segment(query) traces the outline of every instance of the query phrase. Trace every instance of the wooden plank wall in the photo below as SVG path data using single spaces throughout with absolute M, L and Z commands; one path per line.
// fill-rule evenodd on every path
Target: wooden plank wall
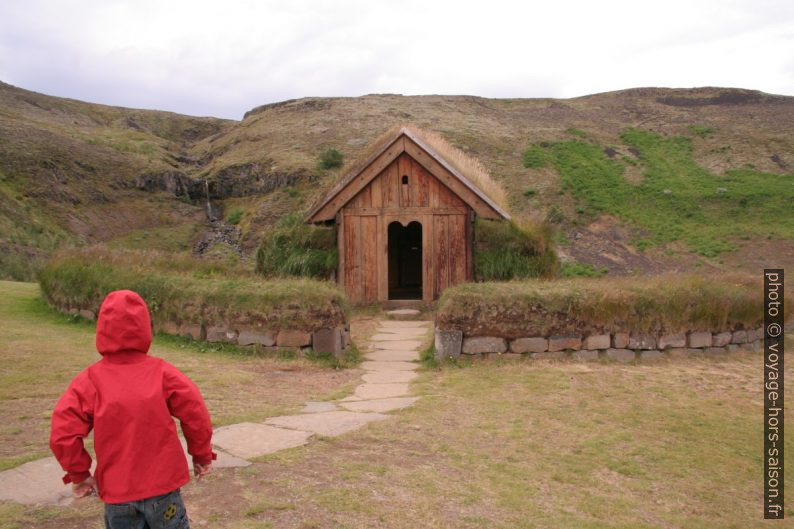
M 456 214 L 454 215 L 432 215 L 433 227 L 432 236 L 434 265 L 433 283 L 433 298 L 438 298 L 443 290 L 451 286 L 464 282 L 469 279 L 470 243 L 467 239 L 467 228 L 468 214 Z
M 360 288 L 360 257 L 359 239 L 360 227 L 360 217 L 356 216 L 345 216 L 343 223 L 344 249 L 342 262 L 344 267 L 343 274 L 345 288 L 351 301 L 356 302 L 361 301 Z
M 402 154 L 389 165 L 368 185 L 364 188 L 342 209 L 340 233 L 344 236 L 344 248 L 340 255 L 340 275 L 351 301 L 358 303 L 388 300 L 388 224 L 396 220 L 404 225 L 415 220 L 423 224 L 423 278 L 424 300 L 436 299 L 445 288 L 471 279 L 470 207 L 407 154 Z

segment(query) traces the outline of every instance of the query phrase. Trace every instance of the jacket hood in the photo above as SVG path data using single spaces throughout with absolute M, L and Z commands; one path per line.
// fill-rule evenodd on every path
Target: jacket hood
M 147 353 L 152 340 L 151 323 L 149 312 L 145 302 L 138 293 L 128 290 L 111 291 L 102 303 L 98 317 L 96 335 L 96 346 L 99 353 L 105 355 L 123 352 L 136 352 Z

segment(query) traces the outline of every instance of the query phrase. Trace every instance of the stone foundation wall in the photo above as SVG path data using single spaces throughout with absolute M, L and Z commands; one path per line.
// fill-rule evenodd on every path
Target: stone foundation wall
M 763 328 L 718 333 L 695 331 L 662 335 L 619 333 L 584 336 L 576 335 L 561 335 L 530 337 L 511 339 L 495 336 L 464 336 L 461 330 L 445 330 L 437 328 L 435 332 L 435 342 L 436 358 L 468 356 L 484 357 L 489 356 L 514 357 L 527 356 L 537 359 L 557 359 L 594 360 L 600 358 L 609 358 L 622 362 L 659 359 L 668 356 L 679 356 L 693 354 L 715 354 L 739 351 L 763 351 Z
M 351 342 L 349 324 L 339 327 L 314 330 L 287 329 L 271 330 L 236 324 L 211 324 L 167 322 L 161 323 L 153 322 L 153 331 L 180 336 L 194 340 L 218 343 L 225 343 L 243 346 L 255 346 L 266 352 L 276 352 L 290 350 L 304 352 L 311 350 L 317 353 L 329 353 L 339 356 L 350 347 Z M 95 320 L 94 312 L 87 310 L 70 309 L 64 312 L 82 317 L 91 321 Z

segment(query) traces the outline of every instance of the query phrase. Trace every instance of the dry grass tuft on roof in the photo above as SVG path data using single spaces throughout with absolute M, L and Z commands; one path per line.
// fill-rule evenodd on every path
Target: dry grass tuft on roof
M 468 155 L 451 144 L 438 133 L 421 129 L 411 124 L 404 124 L 396 129 L 406 128 L 422 140 L 470 182 L 478 188 L 505 212 L 509 212 L 507 195 L 503 187 L 493 179 L 482 163 L 477 159 Z

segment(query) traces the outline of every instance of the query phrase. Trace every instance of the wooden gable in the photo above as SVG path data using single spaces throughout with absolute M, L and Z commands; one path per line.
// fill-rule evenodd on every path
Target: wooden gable
M 430 207 L 437 213 L 467 213 L 469 209 L 468 205 L 407 153 L 402 153 L 341 208 L 342 214 L 371 214 L 376 213 L 398 215 L 410 214 Z
M 418 137 L 406 129 L 401 129 L 394 139 L 388 142 L 359 168 L 348 175 L 311 210 L 307 217 L 308 222 L 321 222 L 333 220 L 341 209 L 358 195 L 398 159 L 411 159 L 410 171 L 417 173 L 417 178 L 411 180 L 417 184 L 430 175 L 436 178 L 431 180 L 440 184 L 480 216 L 489 219 L 508 219 L 509 215 L 505 212 L 458 171 L 439 156 Z M 409 193 L 414 193 L 404 201 L 412 207 L 424 196 L 431 197 L 431 188 L 425 189 L 420 185 L 412 185 Z M 386 186 L 386 193 L 381 191 L 381 201 L 390 197 L 388 193 L 392 188 L 393 182 L 386 177 L 385 182 L 378 183 L 376 187 Z M 429 204 L 424 207 L 439 207 L 441 204 Z M 406 174 L 398 170 L 401 176 Z M 403 207 L 401 199 L 399 207 Z

